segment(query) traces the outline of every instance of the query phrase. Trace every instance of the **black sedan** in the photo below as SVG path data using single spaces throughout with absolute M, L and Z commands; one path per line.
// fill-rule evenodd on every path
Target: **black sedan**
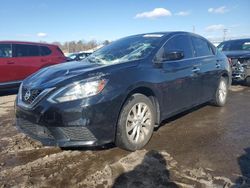
M 242 82 L 249 86 L 250 86 L 250 39 L 238 39 L 236 40 L 232 40 L 223 42 L 218 46 L 219 50 L 223 51 L 228 58 L 230 58 L 231 63 L 232 67 L 232 75 L 233 81 L 238 82 Z
M 159 126 L 163 120 L 200 104 L 210 102 L 217 106 L 225 106 L 231 78 L 231 70 L 227 57 L 216 49 L 211 43 L 201 36 L 185 32 L 166 32 L 164 33 L 155 33 L 143 34 L 127 37 L 116 41 L 95 52 L 83 61 L 79 63 L 70 62 L 42 69 L 25 80 L 20 87 L 16 103 L 16 125 L 25 133 L 47 145 L 57 145 L 61 147 L 76 146 L 95 146 L 113 142 L 118 146 L 131 151 L 143 148 L 149 141 L 155 127 Z

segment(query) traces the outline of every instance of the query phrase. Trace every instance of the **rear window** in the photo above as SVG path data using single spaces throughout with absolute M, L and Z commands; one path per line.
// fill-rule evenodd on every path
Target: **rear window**
M 9 44 L 0 44 L 0 58 L 7 58 L 12 57 L 12 52 L 11 45 Z
M 205 40 L 201 38 L 196 37 L 192 37 L 193 44 L 195 52 L 195 56 L 198 57 L 205 56 L 214 55 L 214 53 L 212 49 L 206 40 Z
M 13 44 L 14 56 L 17 57 L 29 57 L 40 56 L 39 49 L 39 47 L 35 45 L 31 45 L 19 44 Z
M 40 46 L 41 56 L 46 56 L 51 54 L 51 50 L 46 46 Z

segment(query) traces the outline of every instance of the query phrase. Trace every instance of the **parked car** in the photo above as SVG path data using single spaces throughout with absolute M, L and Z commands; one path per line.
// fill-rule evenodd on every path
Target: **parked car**
M 90 53 L 84 52 L 80 52 L 78 53 L 73 53 L 68 56 L 67 55 L 67 59 L 68 63 L 70 61 L 80 61 L 84 59 L 90 55 L 92 54 Z
M 21 81 L 33 73 L 44 67 L 64 62 L 66 61 L 66 58 L 61 51 L 58 46 L 49 44 L 39 43 L 24 42 L 10 41 L 0 41 L 0 89 L 6 89 L 14 87 L 18 87 Z
M 165 33 L 157 33 L 143 34 L 127 37 L 116 41 L 95 52 L 83 61 L 78 63 L 71 62 L 46 68 L 24 80 L 20 87 L 16 103 L 16 124 L 22 131 L 46 145 L 56 144 L 61 147 L 76 146 L 95 146 L 113 142 L 120 147 L 131 151 L 140 149 L 148 143 L 155 127 L 159 126 L 163 120 L 198 105 L 208 101 L 217 106 L 225 106 L 231 78 L 231 70 L 227 57 L 216 49 L 211 43 L 204 38 L 197 35 L 185 32 L 167 32 Z
M 219 50 L 223 51 L 227 56 L 230 60 L 232 67 L 232 77 L 233 81 L 239 82 L 243 82 L 247 85 L 250 86 L 250 39 L 240 39 L 236 40 L 232 40 L 223 42 L 218 46 Z

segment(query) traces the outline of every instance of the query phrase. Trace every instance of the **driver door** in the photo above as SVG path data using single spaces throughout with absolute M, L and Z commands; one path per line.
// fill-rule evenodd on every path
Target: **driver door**
M 163 92 L 164 100 L 163 98 L 164 104 L 164 110 L 166 116 L 177 113 L 191 107 L 199 102 L 200 97 L 202 90 L 200 77 L 199 73 L 200 69 L 200 64 L 198 64 L 193 56 L 193 49 L 192 45 L 191 40 L 188 35 L 182 34 L 180 35 L 176 35 L 167 41 L 163 48 L 164 48 L 164 53 L 167 54 L 173 52 L 183 52 L 183 58 L 178 60 L 167 60 L 162 62 L 162 70 L 165 75 L 164 89 Z

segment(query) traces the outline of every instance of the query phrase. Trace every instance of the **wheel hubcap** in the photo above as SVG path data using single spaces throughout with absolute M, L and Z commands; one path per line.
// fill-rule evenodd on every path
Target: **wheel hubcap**
M 219 97 L 220 101 L 224 102 L 227 96 L 227 87 L 225 82 L 223 80 L 220 84 L 219 89 Z
M 132 143 L 139 143 L 143 141 L 149 133 L 152 119 L 152 115 L 150 110 L 148 106 L 144 103 L 138 103 L 133 106 L 128 115 L 126 122 L 126 132 L 129 139 Z

